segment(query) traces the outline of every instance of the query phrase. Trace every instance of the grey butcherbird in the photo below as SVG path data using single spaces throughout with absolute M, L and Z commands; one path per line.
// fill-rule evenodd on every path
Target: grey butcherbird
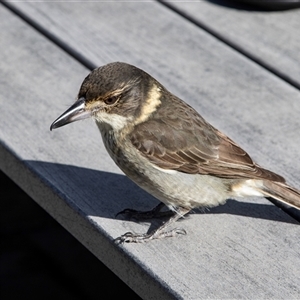
M 51 130 L 75 121 L 90 117 L 94 118 L 101 133 L 104 144 L 109 154 L 122 171 L 139 186 L 151 194 L 162 202 L 150 213 L 141 213 L 126 209 L 125 213 L 148 216 L 157 215 L 165 204 L 173 213 L 169 220 L 160 227 L 149 234 L 136 234 L 129 232 L 116 239 L 120 242 L 142 242 L 157 238 L 172 236 L 185 233 L 183 229 L 164 230 L 168 225 L 188 213 L 191 209 L 199 207 L 212 207 L 224 203 L 229 198 L 253 196 L 271 197 L 300 209 L 300 192 L 286 184 L 284 178 L 272 172 L 262 168 L 253 161 L 248 154 L 229 138 L 209 124 L 190 106 L 164 88 L 161 84 L 148 74 L 140 69 L 128 64 L 117 62 L 100 67 L 94 70 L 86 77 L 81 86 L 78 96 L 78 100 L 51 125 Z

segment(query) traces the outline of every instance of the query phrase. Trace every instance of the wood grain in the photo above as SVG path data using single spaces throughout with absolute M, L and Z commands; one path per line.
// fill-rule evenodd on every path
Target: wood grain
M 261 10 L 257 7 L 246 6 L 228 1 L 176 1 L 169 4 L 187 17 L 204 27 L 213 32 L 224 40 L 266 67 L 300 89 L 300 37 L 298 29 L 300 25 L 300 8 L 280 11 L 273 11 Z

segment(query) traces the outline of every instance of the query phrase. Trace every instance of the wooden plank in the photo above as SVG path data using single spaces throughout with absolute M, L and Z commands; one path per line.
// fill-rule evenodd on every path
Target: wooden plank
M 144 232 L 148 225 L 114 219 L 115 213 L 124 208 L 148 209 L 156 204 L 155 200 L 129 182 L 108 159 L 95 126 L 90 122 L 79 122 L 52 133 L 46 131 L 52 120 L 65 109 L 78 90 L 80 78 L 84 78 L 86 71 L 68 58 L 53 59 L 54 52 L 48 43 L 40 44 L 35 41 L 36 35 L 30 40 L 26 39 L 27 53 L 38 53 L 31 65 L 40 66 L 32 75 L 29 67 L 24 64 L 24 58 L 11 57 L 11 48 L 21 48 L 14 44 L 22 42 L 15 35 L 16 20 L 11 20 L 6 27 L 4 39 L 9 40 L 18 39 L 1 54 L 10 78 L 5 84 L 9 89 L 1 89 L 1 99 L 9 99 L 9 103 L 15 102 L 22 111 L 18 125 L 10 126 L 1 133 L 1 139 L 9 150 L 5 152 L 8 158 L 1 160 L 1 166 L 11 177 L 19 178 L 19 183 L 28 193 L 139 294 L 146 299 L 158 299 L 170 297 L 189 299 L 210 298 L 298 298 L 300 293 L 299 282 L 299 259 L 298 248 L 300 237 L 300 229 L 297 222 L 264 199 L 230 200 L 227 205 L 214 209 L 204 214 L 197 212 L 179 223 L 189 232 L 187 236 L 144 244 L 114 246 L 112 239 L 127 231 Z M 228 134 L 241 144 L 262 164 L 286 176 L 291 183 L 299 182 L 299 158 L 298 147 L 300 138 L 295 129 L 299 127 L 299 92 L 199 29 L 156 3 L 53 3 L 21 3 L 13 4 L 98 65 L 117 60 L 123 60 L 139 66 L 151 73 L 167 87 L 190 103 L 217 127 Z M 8 125 L 16 106 L 8 105 L 1 113 L 1 118 Z M 14 77 L 15 73 L 11 66 L 23 67 L 23 82 Z M 41 77 L 40 69 L 43 61 L 46 70 L 56 68 L 49 75 Z M 12 157 L 11 152 L 17 153 L 17 161 Z M 29 108 L 20 105 L 28 102 Z M 4 17 L 1 22 L 9 22 Z
M 219 36 L 227 42 L 240 50 L 287 80 L 299 88 L 300 88 L 300 37 L 299 33 L 300 21 L 300 9 L 277 11 L 266 11 L 252 10 L 244 5 L 234 4 L 226 1 L 223 3 L 216 1 L 194 1 L 182 0 L 184 1 L 166 2 L 166 5 L 176 9 L 180 13 Z

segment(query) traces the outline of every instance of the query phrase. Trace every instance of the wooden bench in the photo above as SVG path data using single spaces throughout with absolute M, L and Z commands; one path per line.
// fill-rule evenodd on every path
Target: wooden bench
M 150 225 L 115 218 L 116 213 L 127 207 L 143 210 L 151 209 L 158 202 L 129 181 L 113 163 L 104 149 L 98 130 L 91 120 L 78 122 L 53 132 L 48 131 L 51 122 L 75 100 L 80 84 L 93 66 L 99 66 L 114 61 L 124 61 L 140 67 L 154 76 L 171 91 L 196 108 L 207 120 L 241 145 L 260 164 L 284 176 L 291 185 L 300 188 L 300 134 L 300 92 L 299 10 L 276 12 L 261 12 L 238 10 L 209 2 L 180 2 L 166 4 L 157 2 L 75 2 L 38 2 L 10 2 L 0 4 L 1 44 L 1 95 L 0 168 L 56 220 L 61 224 L 140 296 L 145 299 L 170 299 L 281 298 L 298 299 L 300 295 L 300 259 L 299 255 L 300 227 L 299 222 L 265 199 L 229 200 L 226 205 L 202 213 L 197 211 L 179 223 L 189 233 L 185 236 L 142 244 L 117 245 L 112 241 L 126 231 L 145 232 Z

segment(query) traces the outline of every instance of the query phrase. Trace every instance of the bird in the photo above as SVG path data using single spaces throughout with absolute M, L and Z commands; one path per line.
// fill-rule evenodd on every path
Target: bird
M 106 150 L 118 167 L 135 183 L 160 201 L 158 205 L 150 211 L 140 212 L 133 209 L 125 209 L 119 213 L 138 219 L 169 217 L 160 226 L 148 233 L 127 232 L 114 240 L 118 243 L 143 242 L 186 234 L 183 228 L 169 229 L 169 226 L 196 208 L 211 208 L 225 203 L 227 199 L 235 199 L 253 196 L 274 198 L 300 210 L 300 191 L 288 185 L 283 177 L 258 165 L 239 145 L 209 123 L 192 107 L 169 91 L 159 82 L 145 71 L 132 65 L 122 62 L 112 62 L 91 71 L 82 83 L 76 102 L 51 124 L 50 130 L 58 128 L 72 122 L 92 117 L 100 131 Z

